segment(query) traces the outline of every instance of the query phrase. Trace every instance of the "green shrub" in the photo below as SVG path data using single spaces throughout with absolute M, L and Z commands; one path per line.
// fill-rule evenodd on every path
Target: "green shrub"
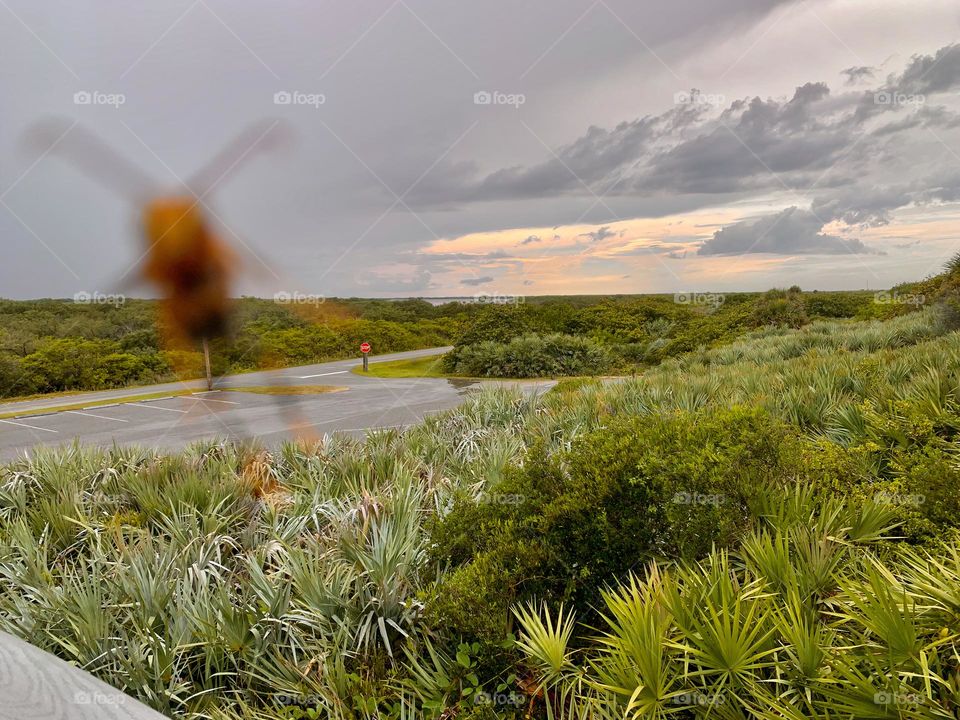
M 610 368 L 611 358 L 606 348 L 587 338 L 556 334 L 542 336 L 532 334 L 514 338 L 506 343 L 488 341 L 457 347 L 444 357 L 444 366 L 447 371 L 459 375 L 475 377 L 549 377 L 602 374 Z
M 534 319 L 533 312 L 524 304 L 492 304 L 482 305 L 473 317 L 466 325 L 462 333 L 456 340 L 457 346 L 463 346 L 486 342 L 505 343 L 516 337 L 534 332 L 539 329 Z
M 751 322 L 754 327 L 760 327 L 769 325 L 798 328 L 805 324 L 809 321 L 802 297 L 799 293 L 779 291 L 769 291 L 755 303 L 751 316 Z
M 653 558 L 692 559 L 704 556 L 713 546 L 734 546 L 743 531 L 752 526 L 751 497 L 762 487 L 791 476 L 793 469 L 781 466 L 781 446 L 789 437 L 789 431 L 762 412 L 735 409 L 700 414 L 680 413 L 625 419 L 580 438 L 569 452 L 551 458 L 536 453 L 477 501 L 464 497 L 433 530 L 435 562 L 453 564 L 452 572 L 442 581 L 433 610 L 437 623 L 469 636 L 493 640 L 510 603 L 534 597 L 549 597 L 553 602 L 568 601 L 586 617 L 603 586 Z
M 897 482 L 879 493 L 881 499 L 899 506 L 905 519 L 904 534 L 915 542 L 932 542 L 949 541 L 960 524 L 960 474 L 954 457 L 943 449 L 928 445 L 923 447 L 897 453 L 892 460 L 892 469 Z
M 87 340 L 72 338 L 48 340 L 21 361 L 24 372 L 29 374 L 33 386 L 41 392 L 49 392 L 116 387 L 135 382 L 144 382 L 154 379 L 151 368 L 141 356 L 121 351 L 118 343 L 107 340 Z

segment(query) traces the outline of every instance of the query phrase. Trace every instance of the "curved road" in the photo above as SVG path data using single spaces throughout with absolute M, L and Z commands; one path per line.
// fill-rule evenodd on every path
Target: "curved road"
M 0 419 L 0 459 L 11 460 L 37 446 L 59 446 L 74 441 L 107 447 L 115 443 L 169 449 L 181 448 L 202 439 L 220 437 L 235 439 L 256 438 L 270 445 L 308 431 L 320 434 L 338 431 L 361 435 L 372 428 L 405 426 L 417 422 L 429 413 L 456 407 L 470 389 L 481 386 L 479 382 L 430 378 L 382 379 L 350 373 L 360 362 L 355 359 L 224 377 L 216 381 L 217 390 L 207 394 L 204 381 L 172 383 L 0 404 L 0 417 L 16 411 L 16 416 Z M 280 385 L 335 385 L 345 391 L 317 395 L 273 396 L 229 391 L 232 387 Z M 196 393 L 153 400 L 86 407 L 51 414 L 50 408 L 186 390 Z M 436 355 L 450 348 L 431 349 L 371 357 L 371 363 Z M 553 384 L 549 381 L 526 384 L 529 389 L 543 388 Z

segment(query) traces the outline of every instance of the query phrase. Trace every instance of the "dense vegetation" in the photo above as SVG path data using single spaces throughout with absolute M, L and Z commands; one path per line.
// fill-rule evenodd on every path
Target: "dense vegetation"
M 726 343 L 750 330 L 765 326 L 797 327 L 815 318 L 863 317 L 896 311 L 899 306 L 876 303 L 871 293 L 801 293 L 795 290 L 715 296 L 654 296 L 530 298 L 522 304 L 452 303 L 436 306 L 424 301 L 331 300 L 321 303 L 284 304 L 252 298 L 237 300 L 230 336 L 213 343 L 214 373 L 218 375 L 266 368 L 301 365 L 354 356 L 361 341 L 370 341 L 378 354 L 457 343 L 444 363 L 448 373 L 478 377 L 522 377 L 588 375 L 633 371 L 697 348 Z M 0 300 L 0 398 L 72 390 L 93 390 L 203 376 L 202 359 L 197 348 L 170 348 L 154 302 L 129 299 L 123 302 L 86 304 L 54 300 L 16 302 Z M 704 297 L 712 303 L 698 304 Z
M 612 297 L 581 305 L 582 299 L 556 299 L 513 306 L 487 306 L 474 313 L 458 336 L 454 350 L 445 357 L 445 367 L 450 373 L 480 377 L 526 377 L 596 375 L 629 372 L 699 348 L 725 344 L 752 330 L 763 327 L 797 328 L 815 319 L 885 317 L 901 312 L 903 307 L 867 292 L 825 293 L 802 293 L 799 288 L 761 293 L 660 295 Z
M 92 390 L 202 376 L 202 357 L 196 348 L 174 349 L 162 341 L 167 333 L 158 323 L 156 303 L 136 299 L 114 304 L 83 304 L 54 300 L 16 302 L 0 300 L 0 395 L 8 397 L 69 390 Z M 453 339 L 464 311 L 459 304 L 436 307 L 424 301 L 330 301 L 319 304 L 283 304 L 246 297 L 236 303 L 231 335 L 214 343 L 212 354 L 215 375 L 258 369 L 307 364 L 354 356 L 361 341 L 373 341 L 377 354 L 445 345 Z
M 687 718 L 956 718 L 960 705 L 960 336 L 951 302 L 956 270 L 926 282 L 932 307 L 866 303 L 854 313 L 891 315 L 888 319 L 769 322 L 771 312 L 792 314 L 813 295 L 790 292 L 756 297 L 733 315 L 766 318 L 759 329 L 731 325 L 729 342 L 703 341 L 637 376 L 612 382 L 569 380 L 540 397 L 489 389 L 411 429 L 376 433 L 365 442 L 338 436 L 272 450 L 208 442 L 176 457 L 132 449 L 44 451 L 0 470 L 0 627 L 78 664 L 173 718 Z M 631 308 L 650 299 L 601 302 L 575 310 L 577 316 Z M 556 330 L 513 322 L 519 335 Z M 510 345 L 513 329 L 491 339 Z M 462 332 L 485 333 L 479 320 Z M 720 310 L 701 321 L 720 324 Z

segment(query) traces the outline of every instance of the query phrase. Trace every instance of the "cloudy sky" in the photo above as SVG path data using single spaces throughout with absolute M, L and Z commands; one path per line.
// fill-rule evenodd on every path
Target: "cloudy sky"
M 488 0 L 476 2 L 441 0 L 275 0 L 174 0 L 147 4 L 116 0 L 0 0 L 0 98 L 0 297 L 60 297 L 128 288 L 146 245 L 138 232 L 138 205 L 151 194 L 195 192 L 211 224 L 237 249 L 244 269 L 237 291 L 267 296 L 279 290 L 333 296 L 624 293 L 757 289 L 796 284 L 808 289 L 883 288 L 935 272 L 960 246 L 960 9 L 955 0 Z M 220 149 L 238 136 L 233 155 L 208 168 Z

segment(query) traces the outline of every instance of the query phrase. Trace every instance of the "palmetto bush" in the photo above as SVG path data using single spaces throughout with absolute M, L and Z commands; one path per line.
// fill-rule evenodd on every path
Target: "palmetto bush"
M 379 712 L 414 713 L 391 679 L 405 672 L 405 651 L 429 640 L 417 594 L 431 579 L 424 576 L 425 518 L 446 506 L 454 489 L 481 492 L 482 478 L 497 471 L 494 460 L 512 462 L 519 445 L 510 433 L 525 411 L 525 403 L 502 394 L 480 399 L 466 412 L 436 420 L 405 438 L 388 431 L 364 444 L 345 438 L 327 439 L 313 447 L 284 446 L 278 454 L 211 443 L 172 459 L 134 450 L 39 450 L 33 459 L 6 466 L 0 476 L 0 627 L 73 662 L 169 715 L 197 717 L 272 717 L 300 710 L 282 705 L 293 697 L 323 717 L 374 717 Z M 438 437 L 456 425 L 462 446 L 439 448 Z
M 668 569 L 655 565 L 605 593 L 605 619 L 598 638 L 585 655 L 571 652 L 571 627 L 561 636 L 553 632 L 563 616 L 519 610 L 520 647 L 538 674 L 546 713 L 552 717 L 629 718 L 703 717 L 730 718 L 955 718 L 960 710 L 960 549 L 956 545 L 939 558 L 914 550 L 899 551 L 881 562 L 874 546 L 889 530 L 890 516 L 881 509 L 866 506 L 855 512 L 834 503 L 818 512 L 805 512 L 792 523 L 773 522 L 750 537 L 740 553 L 714 552 L 700 563 Z M 545 657 L 564 657 L 562 670 L 544 661 Z

